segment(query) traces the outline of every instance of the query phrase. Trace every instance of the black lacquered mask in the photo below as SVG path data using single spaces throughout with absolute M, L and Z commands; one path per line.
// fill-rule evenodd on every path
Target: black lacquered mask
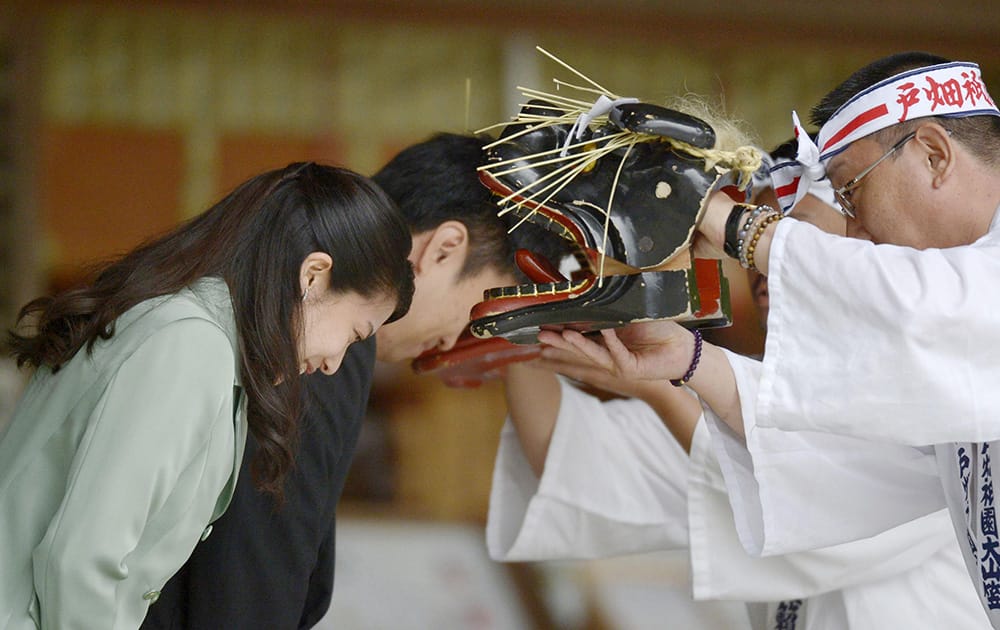
M 585 332 L 649 319 L 672 319 L 698 327 L 729 325 L 731 318 L 727 282 L 716 260 L 694 261 L 690 254 L 691 241 L 710 192 L 734 182 L 730 168 L 719 165 L 720 152 L 714 151 L 715 134 L 711 126 L 696 117 L 652 104 L 633 102 L 610 104 L 606 113 L 583 127 L 559 105 L 537 99 L 526 104 L 515 121 L 503 129 L 497 141 L 488 147 L 487 163 L 480 169 L 482 182 L 497 195 L 501 211 L 550 229 L 573 243 L 580 269 L 568 278 L 558 273 L 551 261 L 531 261 L 530 253 L 520 252 L 519 267 L 536 283 L 490 290 L 472 314 L 471 333 L 478 337 L 500 336 L 518 343 L 534 343 L 539 329 L 570 327 Z

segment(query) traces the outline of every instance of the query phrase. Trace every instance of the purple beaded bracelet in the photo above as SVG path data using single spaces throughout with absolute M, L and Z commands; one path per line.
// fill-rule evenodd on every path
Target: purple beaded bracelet
M 679 387 L 688 382 L 692 377 L 699 363 L 702 350 L 702 336 L 699 329 L 693 329 L 692 332 L 694 336 L 695 340 L 694 352 L 690 366 L 684 375 L 679 379 L 670 379 L 670 383 L 675 387 Z

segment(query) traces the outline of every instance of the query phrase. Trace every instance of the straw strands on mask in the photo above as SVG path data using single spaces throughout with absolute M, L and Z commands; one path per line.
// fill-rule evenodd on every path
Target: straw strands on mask
M 478 168 L 494 177 L 516 177 L 517 172 L 545 167 L 552 169 L 499 199 L 500 215 L 515 211 L 521 217 L 511 231 L 529 219 L 578 175 L 589 170 L 604 156 L 623 150 L 605 209 L 591 203 L 605 218 L 604 241 L 599 249 L 602 271 L 607 235 L 607 227 L 619 177 L 632 148 L 641 143 L 665 143 L 678 152 L 704 160 L 706 171 L 716 167 L 720 172 L 738 171 L 740 188 L 746 187 L 761 163 L 761 153 L 753 146 L 740 146 L 732 150 L 696 147 L 674 138 L 622 129 L 618 131 L 609 123 L 608 114 L 614 105 L 625 102 L 637 102 L 637 99 L 625 99 L 613 93 L 541 47 L 535 47 L 540 52 L 582 79 L 588 85 L 577 85 L 553 78 L 557 90 L 564 89 L 591 96 L 593 100 L 577 98 L 561 93 L 556 94 L 521 86 L 517 88 L 525 98 L 545 103 L 521 104 L 521 111 L 509 122 L 496 124 L 478 131 L 485 132 L 511 125 L 525 125 L 521 129 L 487 145 L 485 150 L 510 142 L 523 135 L 538 133 L 540 129 L 555 126 L 572 129 L 564 145 L 507 160 L 492 161 Z M 592 131 L 600 129 L 600 133 L 586 134 L 587 129 Z

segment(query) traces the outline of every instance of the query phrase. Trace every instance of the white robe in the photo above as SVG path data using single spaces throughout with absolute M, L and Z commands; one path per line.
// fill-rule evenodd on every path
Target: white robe
M 828 235 L 810 225 L 794 221 L 780 222 L 770 249 L 768 287 L 770 298 L 767 340 L 757 408 L 757 426 L 793 430 L 815 430 L 918 446 L 956 442 L 980 442 L 1000 439 L 1000 362 L 995 358 L 1000 345 L 1000 230 L 995 217 L 989 233 L 971 245 L 946 249 L 919 250 Z
M 988 626 L 965 572 L 946 510 L 938 510 L 876 537 L 829 549 L 765 558 L 751 557 L 740 545 L 721 474 L 703 423 L 696 429 L 690 457 L 680 448 L 651 408 L 638 400 L 601 402 L 564 383 L 562 403 L 541 479 L 536 478 L 525 458 L 512 425 L 504 426 L 496 462 L 486 539 L 492 558 L 505 561 L 595 557 L 669 549 L 690 549 L 693 599 L 771 603 L 753 606 L 737 620 L 732 614 L 709 628 L 754 628 L 858 629 L 863 628 L 982 628 Z
M 993 626 L 1000 629 L 1000 557 L 990 456 L 1000 450 L 1000 362 L 993 358 L 1000 324 L 1000 229 L 996 215 L 988 234 L 969 246 L 924 251 L 826 235 L 808 224 L 781 221 L 772 242 L 769 263 L 770 312 L 763 367 L 735 355 L 728 355 L 737 377 L 746 434 L 745 443 L 712 417 L 708 422 L 727 485 L 741 541 L 751 553 L 769 555 L 840 543 L 870 536 L 947 505 L 967 567 Z

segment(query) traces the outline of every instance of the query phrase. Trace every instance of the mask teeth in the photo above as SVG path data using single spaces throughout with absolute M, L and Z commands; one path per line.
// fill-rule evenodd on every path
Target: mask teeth
M 574 292 L 585 288 L 591 282 L 590 278 L 577 281 L 570 281 L 554 283 L 528 284 L 508 287 L 492 288 L 486 291 L 486 299 L 520 298 L 555 295 Z
M 548 214 L 535 209 L 528 209 L 524 206 L 511 203 L 506 207 L 510 209 L 513 214 L 529 222 L 539 226 L 579 246 L 581 245 L 571 230 Z

